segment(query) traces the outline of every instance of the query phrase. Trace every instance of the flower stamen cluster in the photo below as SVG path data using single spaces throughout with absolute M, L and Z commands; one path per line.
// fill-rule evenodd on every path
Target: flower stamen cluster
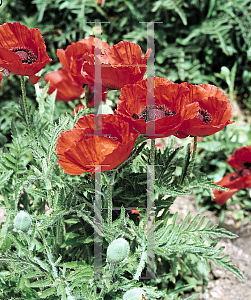
M 202 122 L 207 124 L 211 122 L 212 118 L 211 114 L 206 110 L 204 108 L 200 108 L 199 111 L 199 113 L 196 117 L 200 119 Z
M 170 110 L 165 108 L 165 105 L 158 105 L 154 104 L 156 105 L 145 106 L 138 115 L 135 113 L 131 116 L 135 119 L 142 119 L 146 122 L 148 122 L 154 120 L 160 119 L 166 116 L 173 116 L 176 114 L 175 111 Z
M 20 57 L 22 61 L 22 63 L 26 63 L 31 64 L 37 61 L 38 56 L 34 54 L 34 52 L 28 48 L 16 47 L 17 48 L 9 49 L 12 51 Z

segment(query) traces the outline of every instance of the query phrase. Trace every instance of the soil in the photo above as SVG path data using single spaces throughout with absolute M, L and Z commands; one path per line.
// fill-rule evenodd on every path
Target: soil
M 229 254 L 229 259 L 233 261 L 232 263 L 236 265 L 246 280 L 245 283 L 229 271 L 218 267 L 212 262 L 209 264 L 211 265 L 210 280 L 205 292 L 203 294 L 201 288 L 199 288 L 200 294 L 196 299 L 201 300 L 209 299 L 218 300 L 251 300 L 251 270 L 250 266 L 251 256 L 251 224 L 243 225 L 237 222 L 235 223 L 232 214 L 236 211 L 237 207 L 233 207 L 233 211 L 227 211 L 225 222 L 223 227 L 232 232 L 238 235 L 238 238 L 232 239 L 220 238 L 217 248 L 224 246 L 225 248 L 221 255 Z M 191 212 L 190 219 L 194 218 L 199 211 L 199 207 L 195 207 L 195 196 L 189 195 L 191 196 L 186 196 L 177 198 L 171 208 L 171 213 L 174 213 L 178 211 L 179 217 L 177 220 L 177 224 L 182 222 L 189 210 Z M 211 220 L 211 225 L 219 224 L 219 218 L 210 211 L 206 211 L 201 214 L 201 217 L 206 216 L 205 225 L 206 221 Z

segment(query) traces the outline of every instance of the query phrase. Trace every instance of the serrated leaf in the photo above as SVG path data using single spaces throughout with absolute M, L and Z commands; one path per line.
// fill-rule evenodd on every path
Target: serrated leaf
M 47 289 L 41 293 L 40 298 L 44 299 L 48 297 L 48 296 L 55 295 L 56 291 L 55 287 L 50 287 L 52 288 Z
M 52 285 L 52 281 L 48 280 L 40 280 L 29 284 L 29 287 L 34 287 L 32 288 L 37 287 L 45 287 L 50 286 Z
M 10 171 L 4 171 L 0 176 L 0 188 L 5 184 L 3 183 L 7 183 L 5 182 L 9 179 L 13 172 L 13 170 L 8 170 Z

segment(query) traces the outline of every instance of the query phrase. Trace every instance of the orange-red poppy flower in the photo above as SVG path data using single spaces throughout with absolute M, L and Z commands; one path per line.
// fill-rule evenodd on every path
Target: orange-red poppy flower
M 95 130 L 102 132 L 102 135 L 94 135 L 94 114 L 89 114 L 91 115 L 81 117 L 78 121 L 73 129 L 61 133 L 56 146 L 56 151 L 59 158 L 58 162 L 65 172 L 72 175 L 79 175 L 85 172 L 91 172 L 92 174 L 91 180 L 95 171 L 95 166 L 101 166 L 101 171 L 107 171 L 117 167 L 127 159 L 131 152 L 134 144 L 139 134 L 126 122 L 120 116 L 110 115 L 101 115 L 95 116 Z
M 194 118 L 184 121 L 177 132 L 176 136 L 180 138 L 184 138 L 189 135 L 194 136 L 199 136 L 201 137 L 211 135 L 221 130 L 226 126 L 233 123 L 235 121 L 230 121 L 232 108 L 231 103 L 229 99 L 225 93 L 215 86 L 208 84 L 194 85 L 190 85 L 185 82 L 180 85 L 185 86 L 191 90 L 188 96 L 188 103 L 199 102 L 199 112 Z
M 214 198 L 215 202 L 219 204 L 219 205 L 223 205 L 238 191 L 240 190 L 238 189 L 230 189 L 227 191 L 225 191 L 213 189 Z
M 244 169 L 246 170 L 241 172 L 233 172 L 223 177 L 222 179 L 215 183 L 215 184 L 230 189 L 227 191 L 222 191 L 214 189 L 213 188 L 214 199 L 218 204 L 222 205 L 226 203 L 228 199 L 230 199 L 237 191 L 251 187 L 251 170 Z
M 123 41 L 117 44 L 112 46 L 107 50 L 105 54 L 95 58 L 95 55 L 85 55 L 84 58 L 85 60 L 83 64 L 81 72 L 86 81 L 94 86 L 95 76 L 95 59 L 99 59 L 101 66 L 101 75 L 102 85 L 107 88 L 116 90 L 120 89 L 127 84 L 131 84 L 135 83 L 140 80 L 142 80 L 147 67 L 147 60 L 150 56 L 152 50 L 148 49 L 144 57 L 142 57 L 142 52 L 140 46 L 134 43 Z
M 214 184 L 225 187 L 230 189 L 227 191 L 223 191 L 213 190 L 215 201 L 221 205 L 223 205 L 227 200 L 231 198 L 233 194 L 242 189 L 251 188 L 251 146 L 244 146 L 235 150 L 229 157 L 227 161 L 229 165 L 236 169 L 238 172 L 233 172 L 225 176 L 219 181 Z
M 66 68 L 62 67 L 57 71 L 51 72 L 45 75 L 44 79 L 46 82 L 50 82 L 49 87 L 48 94 L 52 94 L 57 88 L 56 100 L 67 102 L 79 98 L 85 91 L 85 90 L 69 77 L 68 73 Z
M 183 121 L 192 118 L 198 114 L 198 103 L 187 104 L 186 100 L 186 96 L 189 92 L 188 88 L 172 82 L 164 78 L 154 77 L 154 95 L 155 105 L 147 105 L 147 80 L 143 80 L 131 85 L 126 85 L 121 91 L 121 93 L 115 113 L 122 116 L 138 131 L 143 134 L 147 134 L 147 127 L 153 126 L 152 123 L 154 123 L 155 131 L 155 136 L 148 136 L 150 139 L 160 137 L 160 138 L 169 136 L 175 133 L 179 128 Z
M 5 23 L 0 26 L 0 67 L 5 75 L 9 75 L 12 73 L 17 75 L 28 76 L 30 80 L 33 84 L 36 84 L 40 78 L 40 77 L 34 75 L 37 73 L 48 63 L 52 61 L 48 56 L 46 51 L 46 47 L 42 36 L 39 29 L 35 28 L 28 29 L 27 27 L 17 22 L 13 23 Z
M 251 146 L 244 146 L 235 150 L 229 157 L 227 161 L 227 163 L 235 169 L 239 171 L 239 170 L 247 168 L 251 169 Z
M 131 214 L 135 214 L 139 215 L 139 211 L 136 209 L 132 209 L 131 212 Z M 137 216 L 137 218 L 140 218 L 140 216 Z
M 74 117 L 76 113 L 80 110 L 85 108 L 86 107 L 82 104 L 78 104 L 72 112 L 72 114 Z
M 75 43 L 71 43 L 65 50 L 61 49 L 57 49 L 57 55 L 59 59 L 61 64 L 66 68 L 70 76 L 78 85 L 83 86 L 83 84 L 89 83 L 81 73 L 82 66 L 85 60 L 83 55 L 95 55 L 95 38 L 90 36 Z M 110 47 L 107 42 L 100 42 L 101 48 L 101 55 Z

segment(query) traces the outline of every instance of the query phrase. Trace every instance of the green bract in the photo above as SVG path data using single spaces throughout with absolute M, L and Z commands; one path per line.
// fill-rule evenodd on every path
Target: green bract
M 13 224 L 15 229 L 19 231 L 26 232 L 30 229 L 32 222 L 32 221 L 28 213 L 24 211 L 21 211 L 15 216 Z
M 107 249 L 107 258 L 110 263 L 117 263 L 122 261 L 128 256 L 130 247 L 129 248 L 129 244 L 125 239 L 121 238 L 120 238 L 115 240 L 110 243 Z
M 142 300 L 142 296 L 144 293 L 144 291 L 140 288 L 134 288 L 130 290 L 125 293 L 123 297 L 123 300 Z

